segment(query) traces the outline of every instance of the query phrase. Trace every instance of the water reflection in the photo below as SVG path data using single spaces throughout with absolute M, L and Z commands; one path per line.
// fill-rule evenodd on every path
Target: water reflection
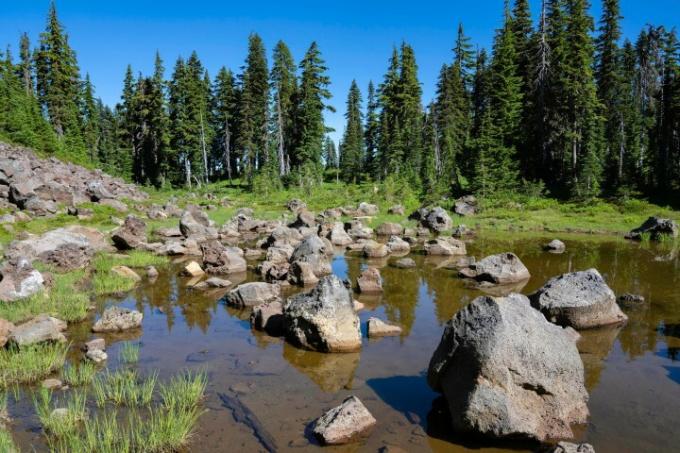
M 299 349 L 286 343 L 283 347 L 283 358 L 296 369 L 305 375 L 315 383 L 322 391 L 332 393 L 336 392 L 344 388 L 351 388 L 353 379 L 360 360 L 360 353 L 345 353 L 327 354 Z

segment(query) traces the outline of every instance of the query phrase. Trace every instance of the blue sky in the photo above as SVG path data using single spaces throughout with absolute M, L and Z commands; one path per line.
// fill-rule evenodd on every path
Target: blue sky
M 165 62 L 168 78 L 176 57 L 195 51 L 213 76 L 222 64 L 237 71 L 244 62 L 248 33 L 257 31 L 264 39 L 269 55 L 277 40 L 282 39 L 290 46 L 298 62 L 311 42 L 316 39 L 326 60 L 332 82 L 333 104 L 338 110 L 336 114 L 327 114 L 327 123 L 338 130 L 334 136 L 338 137 L 342 130 L 345 99 L 352 79 L 356 78 L 364 94 L 369 80 L 381 81 L 392 47 L 405 40 L 415 48 L 425 103 L 432 98 L 437 75 L 442 63 L 450 61 L 457 24 L 461 21 L 475 45 L 489 47 L 494 33 L 502 18 L 503 0 L 402 1 L 398 0 L 341 0 L 333 2 L 264 0 L 250 1 L 168 0 L 164 1 L 138 0 L 56 0 L 59 15 L 69 34 L 83 73 L 89 72 L 98 94 L 107 104 L 114 105 L 119 99 L 125 67 L 129 62 L 135 71 L 151 73 L 154 54 L 158 48 Z M 0 17 L 0 44 L 10 43 L 15 50 L 20 32 L 27 31 L 34 44 L 44 27 L 49 0 L 4 0 Z M 680 26 L 680 0 L 621 0 L 624 35 L 633 39 L 646 23 Z M 593 0 L 592 13 L 599 19 L 601 0 Z M 536 15 L 541 0 L 529 0 Z

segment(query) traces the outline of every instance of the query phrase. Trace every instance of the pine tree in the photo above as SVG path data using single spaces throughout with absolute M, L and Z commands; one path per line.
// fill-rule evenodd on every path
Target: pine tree
M 458 27 L 457 37 L 454 49 L 454 65 L 460 70 L 460 76 L 464 82 L 467 89 L 469 89 L 473 81 L 473 72 L 475 65 L 475 55 L 473 47 L 470 43 L 470 38 L 465 35 L 462 22 Z
M 395 47 L 389 60 L 388 69 L 379 88 L 379 103 L 381 108 L 380 117 L 379 142 L 376 159 L 376 171 L 375 178 L 382 179 L 389 173 L 394 172 L 401 157 L 397 155 L 399 151 L 395 145 L 399 134 L 396 129 L 398 125 L 398 109 L 399 69 L 400 65 L 398 51 Z
M 20 75 L 24 89 L 26 94 L 32 96 L 34 93 L 33 68 L 32 54 L 30 47 L 30 41 L 27 33 L 22 33 L 20 41 Z
M 333 110 L 326 102 L 332 96 L 328 89 L 330 82 L 324 60 L 322 58 L 317 43 L 313 42 L 307 51 L 300 64 L 301 76 L 299 87 L 299 100 L 297 114 L 297 127 L 299 131 L 296 150 L 291 160 L 294 166 L 299 168 L 304 167 L 318 170 L 321 164 L 321 157 L 323 142 L 326 132 L 323 114 L 326 109 Z M 306 174 L 312 170 L 305 170 Z
M 272 70 L 271 71 L 272 107 L 273 128 L 277 149 L 277 161 L 279 176 L 286 176 L 290 171 L 290 154 L 295 145 L 295 116 L 297 85 L 295 64 L 290 50 L 283 41 L 279 41 L 274 49 Z
M 251 182 L 255 171 L 266 159 L 268 152 L 268 135 L 267 130 L 268 120 L 269 90 L 267 61 L 263 42 L 258 34 L 250 34 L 249 39 L 248 54 L 243 72 L 240 77 L 241 89 L 237 145 L 240 155 L 240 166 L 248 181 Z
M 326 169 L 335 169 L 339 167 L 339 161 L 336 147 L 334 142 L 331 137 L 327 135 L 324 144 L 324 150 L 323 155 L 324 162 Z
M 89 152 L 89 159 L 92 164 L 97 163 L 99 140 L 99 115 L 94 97 L 94 90 L 88 73 L 86 76 L 83 89 L 81 115 L 83 123 L 82 131 L 85 144 Z
M 377 163 L 380 127 L 379 101 L 377 92 L 372 81 L 369 81 L 367 99 L 367 107 L 364 131 L 364 140 L 366 148 L 365 155 L 365 167 L 367 172 L 371 175 L 378 173 Z
M 213 158 L 216 163 L 215 166 L 221 170 L 222 174 L 231 180 L 237 169 L 236 156 L 234 152 L 234 136 L 238 122 L 238 96 L 235 79 L 231 71 L 223 67 L 219 71 L 213 85 L 212 94 L 212 123 L 215 134 L 213 145 Z
M 423 111 L 421 99 L 422 91 L 417 75 L 417 67 L 414 50 L 410 45 L 403 43 L 401 47 L 400 58 L 400 71 L 397 89 L 398 109 L 398 117 L 401 128 L 399 132 L 402 142 L 398 149 L 397 158 L 401 157 L 406 172 L 405 176 L 415 179 L 419 174 L 422 156 L 422 127 Z M 399 173 L 399 162 L 396 172 Z
M 358 86 L 355 80 L 353 80 L 348 94 L 345 118 L 347 120 L 340 150 L 340 167 L 343 179 L 348 182 L 357 182 L 363 173 L 365 158 L 365 149 L 364 134 L 361 110 L 361 94 Z

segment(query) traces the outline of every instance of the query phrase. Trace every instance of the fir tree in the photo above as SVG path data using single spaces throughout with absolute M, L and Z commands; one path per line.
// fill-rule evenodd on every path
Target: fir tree
M 372 81 L 369 81 L 367 99 L 367 107 L 364 132 L 364 140 L 366 148 L 365 155 L 365 168 L 370 175 L 374 175 L 378 172 L 377 163 L 379 140 L 380 126 L 379 101 L 377 92 Z
M 83 90 L 82 99 L 82 110 L 81 115 L 83 123 L 82 131 L 85 144 L 89 152 L 90 163 L 97 163 L 100 130 L 99 129 L 99 115 L 94 97 L 94 92 L 92 84 L 90 80 L 89 74 L 86 74 Z
M 355 182 L 360 178 L 364 168 L 365 156 L 364 157 L 365 149 L 364 134 L 361 110 L 361 93 L 355 80 L 353 80 L 349 91 L 347 102 L 347 107 L 345 117 L 347 121 L 344 132 L 340 149 L 340 167 L 343 179 L 349 182 Z
M 215 134 L 213 149 L 213 157 L 216 167 L 222 170 L 222 174 L 231 180 L 237 168 L 236 156 L 233 150 L 234 146 L 234 136 L 237 125 L 238 101 L 237 90 L 234 77 L 231 71 L 223 67 L 219 71 L 213 85 L 212 94 L 212 123 Z
M 33 67 L 32 55 L 30 47 L 30 41 L 27 33 L 22 33 L 20 41 L 20 75 L 24 89 L 27 95 L 34 95 Z
M 272 112 L 274 134 L 277 147 L 277 161 L 279 176 L 286 176 L 290 170 L 290 154 L 295 145 L 295 113 L 297 88 L 296 69 L 292 55 L 288 47 L 283 41 L 279 41 L 274 49 L 273 64 L 271 72 L 272 98 L 273 105 Z

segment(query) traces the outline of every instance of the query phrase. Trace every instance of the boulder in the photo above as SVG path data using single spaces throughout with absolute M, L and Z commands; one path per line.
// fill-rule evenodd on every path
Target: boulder
M 455 201 L 454 206 L 454 212 L 459 215 L 464 216 L 470 216 L 476 214 L 477 210 L 477 201 L 475 197 L 471 195 L 467 195 L 460 198 Z
M 39 271 L 35 270 L 29 261 L 23 258 L 12 258 L 4 263 L 0 269 L 0 301 L 5 302 L 12 302 L 17 300 L 26 298 L 39 293 L 44 289 L 44 280 L 43 276 Z
M 558 239 L 553 239 L 553 240 L 543 246 L 543 249 L 549 252 L 554 253 L 563 253 L 566 249 L 566 247 L 564 243 Z
M 459 276 L 466 278 L 471 278 L 479 282 L 484 282 L 499 285 L 521 282 L 530 279 L 530 274 L 527 268 L 515 254 L 508 252 L 486 257 L 459 271 Z
M 474 230 L 468 228 L 465 224 L 461 224 L 457 226 L 452 230 L 452 236 L 456 238 L 460 238 L 474 236 L 475 234 Z
M 387 222 L 378 226 L 376 230 L 376 234 L 383 236 L 391 236 L 395 235 L 398 236 L 404 233 L 404 228 L 402 225 L 395 223 Z
M 314 422 L 313 432 L 317 439 L 325 445 L 341 445 L 350 443 L 368 435 L 376 424 L 376 420 L 359 399 L 355 396 L 350 396 L 342 402 L 342 404 L 328 411 Z
M 8 341 L 11 334 L 15 328 L 14 324 L 4 319 L 0 318 L 0 348 L 4 347 Z
M 111 272 L 112 272 L 122 277 L 127 278 L 133 280 L 137 282 L 141 281 L 141 277 L 132 269 L 126 266 L 120 265 L 111 267 Z
M 41 315 L 29 321 L 15 327 L 9 335 L 9 342 L 22 347 L 44 342 L 65 342 L 66 338 L 62 333 L 66 328 L 66 323 L 55 318 L 45 315 Z
M 347 222 L 344 227 L 348 235 L 355 240 L 360 239 L 370 239 L 373 235 L 373 230 L 365 225 L 359 220 L 352 220 L 351 222 Z
M 48 216 L 54 214 L 58 212 L 58 208 L 57 204 L 53 201 L 49 200 L 44 200 L 34 196 L 24 203 L 24 209 L 30 213 L 35 216 Z
M 425 217 L 421 221 L 422 225 L 432 230 L 437 232 L 441 232 L 452 228 L 452 221 L 449 215 L 443 208 L 439 207 L 435 207 L 429 211 Z
M 416 268 L 416 262 L 411 258 L 403 258 L 394 262 L 393 266 L 397 268 L 404 269 Z
M 305 209 L 301 209 L 303 210 L 298 211 L 297 215 L 296 220 L 289 225 L 289 227 L 298 229 L 309 228 L 317 227 L 317 223 L 314 214 L 310 212 Z
M 389 240 L 386 245 L 387 245 L 390 254 L 404 254 L 410 252 L 410 244 L 398 236 L 391 236 Z
M 311 264 L 306 262 L 296 261 L 290 265 L 288 274 L 290 283 L 302 286 L 310 286 L 318 284 L 319 278 L 315 274 Z
M 617 302 L 620 307 L 628 309 L 636 308 L 642 306 L 645 302 L 645 297 L 637 294 L 626 293 L 617 297 Z
M 552 278 L 541 288 L 529 296 L 534 307 L 542 312 L 548 320 L 563 326 L 568 326 L 578 329 L 584 329 L 613 324 L 621 323 L 627 321 L 627 316 L 620 310 L 613 292 L 596 269 L 569 273 Z
M 297 199 L 290 199 L 286 204 L 286 208 L 290 211 L 296 213 L 299 211 L 307 208 L 307 204 L 302 201 L 303 200 Z
M 95 181 L 88 182 L 86 192 L 92 202 L 99 202 L 105 199 L 111 199 L 116 198 L 101 181 Z
M 427 255 L 440 256 L 444 256 L 465 255 L 467 252 L 465 243 L 452 237 L 441 237 L 427 241 L 424 245 L 424 250 Z
M 139 248 L 147 240 L 146 233 L 146 225 L 144 221 L 134 216 L 130 215 L 125 219 L 124 224 L 113 232 L 112 237 L 115 246 L 120 250 L 127 250 Z
M 377 205 L 371 204 L 365 202 L 361 202 L 358 207 L 357 210 L 357 214 L 360 216 L 375 216 L 379 213 L 379 209 Z
M 85 355 L 86 358 L 97 364 L 100 364 L 104 362 L 108 359 L 108 354 L 102 350 L 98 349 L 94 349 L 92 350 L 88 350 Z
M 297 246 L 303 240 L 303 236 L 298 229 L 288 227 L 282 225 L 275 228 L 268 237 L 263 246 L 265 248 L 288 246 L 293 247 Z
M 279 285 L 262 282 L 248 282 L 240 285 L 233 289 L 225 296 L 224 300 L 227 304 L 238 308 L 253 307 L 264 303 L 276 301 L 280 299 L 281 290 Z
M 201 276 L 205 274 L 205 272 L 199 264 L 195 261 L 190 261 L 183 269 L 182 274 L 186 276 L 193 277 L 197 277 Z
M 226 288 L 232 285 L 232 282 L 228 280 L 215 277 L 211 277 L 194 286 L 194 288 L 201 289 L 217 289 Z
M 328 236 L 329 239 L 333 245 L 344 246 L 352 243 L 353 241 L 352 237 L 345 231 L 343 223 L 339 222 L 334 222 Z
M 45 252 L 40 258 L 40 261 L 46 264 L 51 265 L 60 271 L 69 271 L 86 267 L 90 264 L 95 250 L 89 247 L 72 243 L 59 245 L 56 249 Z
M 99 201 L 100 206 L 101 205 L 107 206 L 112 208 L 120 213 L 125 213 L 129 210 L 126 204 L 116 199 L 103 199 Z
M 355 312 L 351 295 L 348 289 L 338 277 L 331 275 L 322 278 L 318 284 L 312 291 L 296 295 L 288 299 L 284 306 L 284 313 L 287 339 L 292 343 L 303 348 L 320 352 L 354 352 L 361 349 L 361 335 L 359 327 L 359 319 Z
M 665 219 L 654 216 L 647 219 L 640 227 L 634 229 L 625 236 L 629 239 L 640 240 L 646 235 L 649 235 L 650 239 L 655 240 L 660 240 L 661 237 L 665 235 L 669 236 L 673 238 L 677 238 L 680 230 L 677 223 L 670 219 Z
M 397 336 L 402 333 L 402 328 L 398 326 L 392 325 L 385 322 L 378 318 L 370 317 L 367 323 L 367 333 L 369 337 L 374 337 Z
M 215 239 L 218 237 L 218 233 L 206 213 L 196 206 L 190 206 L 181 214 L 179 225 L 179 229 L 184 237 L 194 237 L 201 241 L 206 240 Z
M 328 256 L 329 251 L 327 243 L 315 235 L 310 235 L 303 240 L 295 249 L 289 261 L 292 264 L 296 262 L 304 263 L 308 263 L 316 276 L 319 277 L 329 274 L 332 270 Z
M 381 258 L 385 257 L 389 255 L 390 251 L 387 245 L 382 243 L 377 242 L 372 240 L 367 240 L 362 247 L 362 251 L 365 257 L 370 258 Z
M 99 320 L 95 322 L 92 328 L 93 332 L 116 332 L 123 331 L 140 327 L 143 319 L 143 315 L 141 312 L 120 307 L 114 306 L 106 309 Z
M 374 267 L 367 267 L 357 279 L 357 287 L 360 293 L 379 293 L 383 291 L 382 283 L 382 279 L 380 273 L 378 269 Z
M 203 257 L 203 263 L 208 274 L 228 274 L 245 272 L 247 268 L 247 263 L 243 256 L 242 250 L 230 247 L 226 247 L 216 240 L 201 243 L 201 250 Z
M 574 341 L 563 329 L 550 323 L 537 311 L 532 308 L 527 298 L 519 294 L 512 294 L 505 298 L 479 297 L 460 311 L 447 323 L 440 343 L 429 362 L 428 383 L 436 391 L 443 393 L 449 407 L 453 429 L 458 432 L 507 439 L 523 438 L 543 441 L 547 439 L 573 437 L 571 425 L 586 422 L 589 413 L 587 406 L 588 397 L 584 380 L 584 368 Z
M 106 349 L 106 343 L 104 339 L 102 338 L 95 338 L 91 340 L 84 344 L 83 349 L 83 350 L 87 351 L 98 350 L 102 350 L 102 351 Z
M 251 325 L 254 329 L 266 332 L 268 335 L 277 337 L 279 336 L 283 336 L 285 332 L 284 325 L 283 306 L 280 300 L 275 300 L 255 306 L 251 314 L 250 321 Z

